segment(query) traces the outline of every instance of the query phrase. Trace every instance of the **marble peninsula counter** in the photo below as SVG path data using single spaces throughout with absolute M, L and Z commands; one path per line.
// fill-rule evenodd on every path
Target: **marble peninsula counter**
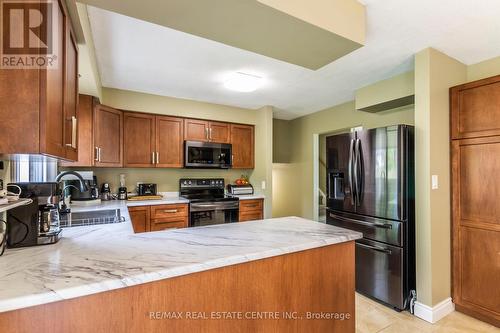
M 53 245 L 8 250 L 0 260 L 0 312 L 10 311 L 45 304 L 87 296 L 119 289 L 218 269 L 317 248 L 349 242 L 362 237 L 360 233 L 296 217 L 278 218 L 258 221 L 134 234 L 125 204 L 117 202 L 112 202 L 93 207 L 83 207 L 76 210 L 96 210 L 120 207 L 126 222 L 104 225 L 64 228 L 62 240 Z

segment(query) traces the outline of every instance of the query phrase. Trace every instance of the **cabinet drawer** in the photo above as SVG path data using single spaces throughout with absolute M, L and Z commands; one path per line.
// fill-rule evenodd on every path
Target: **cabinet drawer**
M 257 199 L 253 200 L 241 200 L 239 205 L 240 213 L 248 212 L 261 211 L 262 211 L 263 207 L 263 200 L 261 199 Z
M 253 212 L 249 212 L 241 213 L 240 211 L 239 218 L 239 222 L 251 221 L 255 220 L 259 220 L 263 219 L 263 215 L 262 211 L 251 211 Z
M 166 218 L 179 218 L 188 216 L 188 204 L 173 204 L 171 205 L 155 205 L 151 206 L 151 219 Z
M 187 217 L 181 217 L 177 218 L 172 218 L 156 219 L 152 219 L 150 222 L 150 231 L 157 231 L 174 228 L 186 228 L 188 225 L 188 221 Z

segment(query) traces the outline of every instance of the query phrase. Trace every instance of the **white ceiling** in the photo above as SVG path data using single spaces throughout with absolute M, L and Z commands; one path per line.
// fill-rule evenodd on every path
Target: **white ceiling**
M 96 50 L 97 60 L 103 86 L 255 109 L 269 104 L 276 108 L 275 118 L 291 119 L 321 110 L 353 99 L 355 89 L 412 69 L 414 54 L 427 47 L 433 47 L 467 64 L 472 64 L 500 55 L 500 0 L 362 0 L 367 6 L 367 40 L 365 46 L 318 70 L 314 71 L 147 22 L 92 7 L 88 11 Z M 266 78 L 265 86 L 252 93 L 240 93 L 227 90 L 223 85 L 226 75 L 237 71 L 255 74 Z

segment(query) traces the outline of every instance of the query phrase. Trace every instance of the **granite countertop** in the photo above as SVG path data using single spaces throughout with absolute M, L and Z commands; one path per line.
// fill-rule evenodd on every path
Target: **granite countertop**
M 42 246 L 7 250 L 0 260 L 0 312 L 13 310 L 92 294 L 235 264 L 251 261 L 358 239 L 362 237 L 360 233 L 300 218 L 290 217 L 248 222 L 134 234 L 127 208 L 130 203 L 125 201 L 109 201 L 93 207 L 77 207 L 83 211 L 119 208 L 126 221 L 121 223 L 67 228 L 63 229 L 63 237 L 57 244 Z M 161 203 L 178 203 L 174 197 Z

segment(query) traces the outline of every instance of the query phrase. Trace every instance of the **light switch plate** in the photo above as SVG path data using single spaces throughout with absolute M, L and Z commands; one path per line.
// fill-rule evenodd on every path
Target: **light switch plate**
M 431 189 L 433 189 L 434 190 L 439 188 L 438 177 L 438 175 L 432 175 L 431 180 Z
M 266 188 L 266 182 L 264 181 L 262 181 L 261 186 L 262 190 L 265 190 Z

